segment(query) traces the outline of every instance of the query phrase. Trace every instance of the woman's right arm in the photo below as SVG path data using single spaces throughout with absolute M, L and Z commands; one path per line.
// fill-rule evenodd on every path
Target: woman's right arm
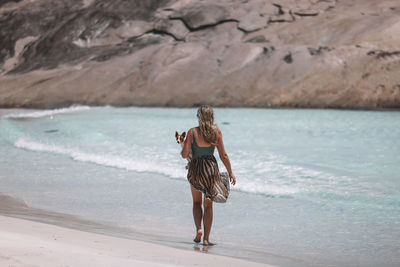
M 230 161 L 228 156 L 225 150 L 223 142 L 222 133 L 219 129 L 218 131 L 218 136 L 217 147 L 219 154 L 221 160 L 225 166 L 228 172 L 230 180 L 233 185 L 235 185 L 236 181 L 236 178 L 233 173 L 231 167 Z
M 183 148 L 181 152 L 181 156 L 184 158 L 188 158 L 189 155 L 191 151 L 191 147 L 193 140 L 193 136 L 192 131 L 190 128 L 187 132 L 187 137 L 185 139 Z

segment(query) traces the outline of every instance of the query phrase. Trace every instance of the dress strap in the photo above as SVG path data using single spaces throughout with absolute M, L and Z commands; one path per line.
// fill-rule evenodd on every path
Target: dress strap
M 195 136 L 195 132 L 193 127 L 192 129 L 193 139 L 194 143 L 196 143 Z

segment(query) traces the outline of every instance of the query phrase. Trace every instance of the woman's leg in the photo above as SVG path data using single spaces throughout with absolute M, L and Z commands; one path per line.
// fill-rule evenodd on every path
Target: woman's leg
M 212 207 L 213 202 L 210 200 L 206 198 L 204 198 L 204 203 L 203 201 L 204 209 L 204 218 L 203 216 L 204 231 L 203 244 L 206 246 L 210 244 L 209 241 L 209 236 L 211 229 L 213 217 L 213 205 Z
M 201 192 L 196 190 L 191 187 L 192 196 L 193 200 L 193 215 L 194 221 L 196 228 L 196 235 L 193 241 L 197 243 L 201 241 L 202 234 L 201 223 L 203 215 L 202 206 L 202 194 Z

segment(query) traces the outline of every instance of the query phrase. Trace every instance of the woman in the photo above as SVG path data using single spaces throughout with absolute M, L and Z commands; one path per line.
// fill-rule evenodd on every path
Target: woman
M 191 190 L 193 201 L 193 216 L 196 229 L 196 235 L 193 242 L 199 243 L 203 234 L 201 224 L 203 218 L 204 229 L 203 244 L 205 246 L 211 245 L 209 238 L 213 217 L 212 201 L 216 193 L 214 188 L 215 182 L 221 179 L 216 159 L 213 155 L 216 146 L 220 157 L 228 172 L 230 181 L 234 186 L 237 180 L 232 172 L 230 161 L 224 147 L 222 133 L 217 127 L 214 122 L 213 109 L 208 106 L 200 106 L 197 112 L 199 126 L 188 130 L 183 149 L 181 154 L 183 158 L 187 158 L 192 150 L 192 159 L 189 164 L 188 179 L 191 185 Z M 203 203 L 204 209 L 204 215 L 202 208 L 202 194 L 204 194 L 204 199 Z

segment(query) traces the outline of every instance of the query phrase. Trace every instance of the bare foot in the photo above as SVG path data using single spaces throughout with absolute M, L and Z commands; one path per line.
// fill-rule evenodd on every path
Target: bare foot
M 200 229 L 196 231 L 198 232 L 197 233 L 193 241 L 197 243 L 199 243 L 201 240 L 202 234 L 202 230 Z
M 207 240 L 203 240 L 203 246 L 212 246 L 216 244 L 210 242 Z

